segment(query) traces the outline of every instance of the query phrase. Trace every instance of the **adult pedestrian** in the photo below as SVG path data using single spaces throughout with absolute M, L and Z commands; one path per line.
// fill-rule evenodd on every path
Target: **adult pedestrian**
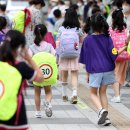
M 30 11 L 31 15 L 31 21 L 27 27 L 25 29 L 25 34 L 27 43 L 27 47 L 28 47 L 32 44 L 34 43 L 34 30 L 36 25 L 41 24 L 42 24 L 42 15 L 41 10 L 43 6 L 44 8 L 45 4 L 44 0 L 32 0 L 29 2 L 30 6 L 28 9 Z

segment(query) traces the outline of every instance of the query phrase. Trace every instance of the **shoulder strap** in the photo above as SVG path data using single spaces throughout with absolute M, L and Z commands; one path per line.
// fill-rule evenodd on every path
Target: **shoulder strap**
M 29 9 L 26 8 L 23 10 L 25 14 L 24 21 L 24 31 L 25 33 L 25 28 L 28 26 L 31 21 L 31 14 L 29 10 Z
M 45 53 L 46 52 L 50 53 L 51 51 L 51 44 L 48 43 L 48 44 L 45 49 Z
M 0 32 L 2 32 L 2 34 L 6 34 L 5 33 L 2 29 Z
M 39 52 L 35 46 L 34 44 L 30 46 L 30 48 L 33 54 L 34 55 Z

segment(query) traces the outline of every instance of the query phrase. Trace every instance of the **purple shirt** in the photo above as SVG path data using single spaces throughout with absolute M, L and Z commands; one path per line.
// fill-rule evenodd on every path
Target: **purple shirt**
M 80 57 L 79 62 L 84 64 L 86 65 L 86 69 L 88 73 L 95 73 L 108 72 L 114 70 L 115 66 L 115 61 L 118 55 L 116 49 L 115 51 L 114 47 L 111 37 L 108 37 L 103 34 L 99 34 L 101 35 L 91 35 L 87 36 L 84 40 L 83 45 L 81 49 Z

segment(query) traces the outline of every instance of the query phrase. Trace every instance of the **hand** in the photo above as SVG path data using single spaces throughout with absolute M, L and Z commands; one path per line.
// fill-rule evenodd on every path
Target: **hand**
M 129 47 L 125 44 L 122 48 L 126 51 L 127 51 L 127 47 Z
M 86 78 L 88 84 L 89 82 L 89 74 L 87 72 Z

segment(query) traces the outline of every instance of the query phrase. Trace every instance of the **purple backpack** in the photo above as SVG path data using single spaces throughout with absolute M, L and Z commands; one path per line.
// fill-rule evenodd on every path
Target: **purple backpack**
M 5 38 L 5 33 L 2 31 L 0 31 L 0 43 L 1 45 L 4 40 Z
M 61 28 L 60 32 L 61 30 L 60 42 L 59 53 L 59 57 L 62 58 L 75 58 L 79 57 L 80 50 L 79 47 L 79 36 L 77 30 L 77 28 L 67 28 L 61 27 L 60 30 Z

